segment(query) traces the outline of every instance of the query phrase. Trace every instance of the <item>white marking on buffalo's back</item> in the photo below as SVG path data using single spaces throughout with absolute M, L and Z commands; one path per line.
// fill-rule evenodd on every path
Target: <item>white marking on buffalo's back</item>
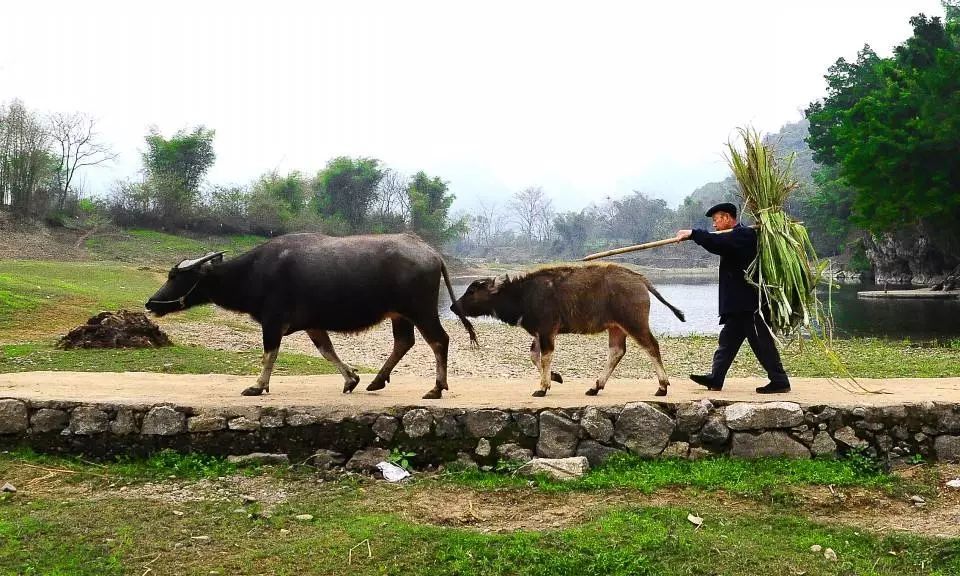
M 279 256 L 280 259 L 282 259 L 289 255 L 290 253 L 290 249 L 286 248 L 282 250 Z

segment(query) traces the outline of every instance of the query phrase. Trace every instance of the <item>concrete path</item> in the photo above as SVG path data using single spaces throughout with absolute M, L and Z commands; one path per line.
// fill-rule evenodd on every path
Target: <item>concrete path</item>
M 433 381 L 414 377 L 394 376 L 385 389 L 374 393 L 363 390 L 373 375 L 362 375 L 361 383 L 353 394 L 341 394 L 342 379 L 339 375 L 323 376 L 275 376 L 271 383 L 272 393 L 258 397 L 242 397 L 239 392 L 256 381 L 254 376 L 208 375 L 177 375 L 142 373 L 27 372 L 0 374 L 0 398 L 136 405 L 151 405 L 161 403 L 195 407 L 270 406 L 316 406 L 339 412 L 362 412 L 397 406 L 429 406 L 455 408 L 555 408 L 621 404 L 634 401 L 650 401 L 678 403 L 705 398 L 713 400 L 758 402 L 780 400 L 809 405 L 825 404 L 838 407 L 914 404 L 927 401 L 960 404 L 960 377 L 946 378 L 860 379 L 858 383 L 871 390 L 884 390 L 887 394 L 851 393 L 840 388 L 850 384 L 817 378 L 792 378 L 793 391 L 787 394 L 757 395 L 754 388 L 766 383 L 760 378 L 736 378 L 728 380 L 722 392 L 709 392 L 688 380 L 676 379 L 666 398 L 655 398 L 656 381 L 611 379 L 598 397 L 584 396 L 594 380 L 578 379 L 554 385 L 545 398 L 535 398 L 530 395 L 538 387 L 534 380 L 475 378 L 457 378 L 450 381 L 450 389 L 441 400 L 422 400 L 420 396 L 433 386 Z

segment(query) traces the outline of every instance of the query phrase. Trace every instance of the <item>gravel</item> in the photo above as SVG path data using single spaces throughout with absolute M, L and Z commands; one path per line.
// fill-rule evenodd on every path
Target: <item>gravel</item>
M 451 376 L 484 376 L 538 379 L 538 373 L 529 358 L 530 336 L 522 329 L 491 320 L 479 319 L 474 321 L 480 345 L 473 348 L 462 325 L 452 320 L 441 321 L 450 336 L 448 372 Z M 212 320 L 202 322 L 182 322 L 171 316 L 160 319 L 161 326 L 176 344 L 190 344 L 231 351 L 261 349 L 260 326 L 243 316 L 217 308 Z M 605 366 L 607 355 L 607 334 L 591 335 L 558 335 L 552 370 L 573 378 L 597 377 Z M 366 331 L 356 334 L 330 334 L 337 353 L 345 363 L 376 372 L 391 352 L 393 339 L 390 322 L 384 322 Z M 676 380 L 692 372 L 708 372 L 716 343 L 715 337 L 703 337 L 659 337 L 661 352 L 668 371 Z M 432 377 L 435 372 L 435 357 L 426 342 L 417 334 L 416 344 L 394 369 L 394 374 Z M 648 354 L 630 340 L 627 352 L 615 373 L 618 378 L 656 378 Z M 320 357 L 319 353 L 304 332 L 284 337 L 280 352 L 295 352 Z M 735 362 L 729 373 L 730 377 L 763 375 L 747 349 L 740 356 L 748 360 Z

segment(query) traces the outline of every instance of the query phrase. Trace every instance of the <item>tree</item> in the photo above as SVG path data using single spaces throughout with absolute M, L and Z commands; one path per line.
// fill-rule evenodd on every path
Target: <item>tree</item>
M 405 229 L 409 208 L 409 197 L 407 191 L 410 179 L 396 171 L 387 169 L 379 183 L 369 213 L 371 229 L 377 233 L 399 232 Z
M 938 19 L 920 15 L 910 19 L 914 29 L 913 36 L 896 48 L 893 58 L 880 59 L 864 50 L 855 65 L 847 65 L 841 59 L 828 73 L 828 95 L 824 100 L 811 104 L 806 113 L 811 123 L 809 142 L 818 160 L 839 167 L 838 175 L 852 190 L 852 219 L 874 233 L 928 222 L 937 230 L 952 230 L 954 236 L 960 235 L 955 224 L 960 216 L 960 164 L 956 161 L 960 150 L 960 43 Z
M 450 223 L 448 213 L 455 196 L 448 193 L 448 185 L 438 177 L 430 178 L 425 172 L 421 171 L 414 175 L 407 188 L 410 211 L 410 228 L 433 246 L 440 246 L 452 239 L 466 232 L 466 221 L 462 218 Z
M 35 115 L 18 100 L 14 100 L 7 108 L 0 108 L 0 204 L 8 204 L 14 212 L 22 216 L 41 213 L 47 209 L 47 201 L 45 193 L 51 185 L 51 178 L 54 172 L 55 162 L 48 150 L 50 142 L 49 133 Z
M 329 161 L 324 169 L 318 173 L 313 185 L 314 192 L 313 205 L 318 214 L 329 217 L 339 217 L 355 232 L 363 230 L 369 208 L 376 197 L 378 185 L 385 175 L 385 169 L 381 167 L 379 160 L 370 158 L 352 158 L 343 156 L 335 158 Z
M 553 225 L 557 235 L 554 249 L 555 253 L 579 257 L 585 254 L 587 244 L 600 228 L 602 217 L 595 208 L 590 207 L 577 212 L 571 211 L 554 216 Z
M 514 194 L 509 204 L 509 208 L 513 213 L 516 222 L 520 228 L 521 234 L 530 242 L 543 242 L 549 235 L 553 212 L 551 199 L 546 196 L 541 187 L 529 187 Z
M 673 234 L 675 230 L 673 212 L 667 205 L 665 200 L 650 197 L 639 191 L 634 191 L 632 195 L 618 200 L 611 200 L 607 208 L 608 236 L 627 244 L 636 244 L 664 238 Z
M 77 170 L 84 167 L 100 165 L 116 158 L 108 146 L 97 141 L 94 118 L 80 113 L 65 114 L 58 113 L 50 116 L 48 123 L 50 128 L 50 135 L 59 151 L 59 161 L 56 173 L 56 204 L 59 211 L 63 210 Z
M 142 155 L 144 169 L 147 175 L 147 182 L 155 198 L 160 217 L 164 223 L 178 224 L 186 212 L 195 205 L 203 177 L 216 160 L 213 145 L 214 131 L 199 125 L 191 131 L 180 130 L 171 139 L 165 139 L 154 127 L 146 137 L 148 149 Z
M 471 218 L 470 230 L 474 237 L 475 244 L 485 252 L 493 248 L 495 243 L 502 235 L 505 230 L 505 219 L 498 205 L 494 202 L 481 200 L 478 204 L 478 212 Z

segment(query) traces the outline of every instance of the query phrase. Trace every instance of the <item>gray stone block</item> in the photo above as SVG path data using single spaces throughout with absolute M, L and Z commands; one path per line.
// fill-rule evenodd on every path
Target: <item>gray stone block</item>
M 584 412 L 581 418 L 580 425 L 589 438 L 602 442 L 607 442 L 613 437 L 614 431 L 614 426 L 610 419 L 599 409 L 595 407 L 588 407 Z
M 485 410 L 471 410 L 467 411 L 463 418 L 465 428 L 469 435 L 475 438 L 493 438 L 502 432 L 510 423 L 511 419 L 510 415 L 506 412 L 498 410 Z
M 89 406 L 79 406 L 71 412 L 70 429 L 73 434 L 80 435 L 91 435 L 106 432 L 109 428 L 110 421 L 107 413 L 95 407 Z
M 169 436 L 183 433 L 186 429 L 186 415 L 168 406 L 158 406 L 151 409 L 144 418 L 142 428 L 142 434 L 149 435 Z
M 804 419 L 803 411 L 798 404 L 791 402 L 778 401 L 774 402 L 754 403 L 737 403 L 726 407 L 726 425 L 732 430 L 740 431 L 745 430 L 774 429 L 779 428 L 789 428 L 800 425 Z
M 43 408 L 34 412 L 30 418 L 30 426 L 33 433 L 61 432 L 69 423 L 69 415 L 63 410 Z M 0 420 L 0 430 L 5 422 Z M 0 419 L 4 418 L 0 409 Z
M 614 437 L 617 443 L 627 448 L 631 453 L 642 456 L 650 457 L 659 455 L 666 446 L 674 429 L 674 422 L 670 417 L 648 404 L 641 402 L 634 402 L 626 405 L 616 423 Z
M 539 425 L 540 433 L 536 451 L 539 456 L 546 458 L 566 458 L 574 455 L 577 447 L 579 425 L 572 420 L 565 417 L 549 411 L 541 412 Z
M 413 438 L 419 438 L 429 435 L 432 429 L 433 416 L 428 409 L 414 409 L 405 413 L 402 418 L 403 428 L 408 437 Z
M 613 447 L 607 446 L 593 440 L 584 440 L 579 443 L 576 453 L 577 456 L 582 456 L 587 458 L 591 466 L 599 466 L 612 456 L 619 454 L 625 454 L 624 451 Z
M 757 435 L 747 432 L 734 432 L 730 456 L 750 459 L 766 457 L 810 458 L 810 451 L 783 431 L 776 430 L 762 433 Z

